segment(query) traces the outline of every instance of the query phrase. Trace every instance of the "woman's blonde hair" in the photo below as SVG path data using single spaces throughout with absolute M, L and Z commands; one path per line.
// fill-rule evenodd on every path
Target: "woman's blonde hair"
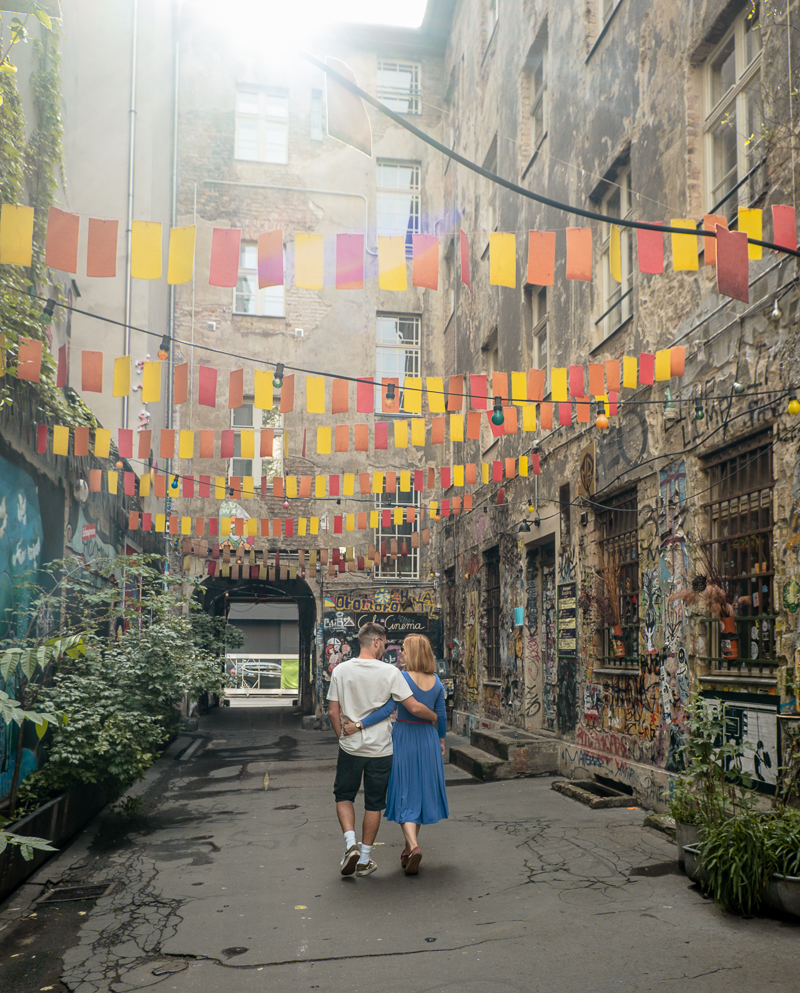
M 427 637 L 419 635 L 409 635 L 404 639 L 403 650 L 405 661 L 405 670 L 412 672 L 422 672 L 430 674 L 436 674 L 436 664 L 430 643 Z

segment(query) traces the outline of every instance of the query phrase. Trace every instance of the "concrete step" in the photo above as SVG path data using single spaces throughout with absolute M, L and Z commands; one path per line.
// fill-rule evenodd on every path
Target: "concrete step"
M 539 736 L 528 734 L 511 734 L 482 729 L 471 734 L 471 745 L 494 756 L 510 766 L 511 770 L 508 775 L 495 778 L 514 778 L 558 772 L 558 748 L 556 739 L 546 735 Z
M 451 766 L 456 766 L 479 780 L 486 781 L 509 777 L 497 774 L 509 765 L 502 760 L 470 745 L 463 744 L 451 747 L 449 753 L 449 761 Z

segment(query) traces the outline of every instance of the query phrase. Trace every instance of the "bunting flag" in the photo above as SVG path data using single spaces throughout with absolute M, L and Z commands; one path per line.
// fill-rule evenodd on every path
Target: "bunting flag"
M 465 232 L 461 229 L 459 237 L 460 261 L 460 281 L 471 290 L 471 276 L 470 253 L 469 241 Z
M 761 209 L 738 207 L 738 228 L 739 232 L 745 233 L 748 239 L 763 240 L 763 213 Z M 762 245 L 748 244 L 748 259 L 757 261 L 763 257 Z
M 306 412 L 314 414 L 325 414 L 325 377 L 308 375 L 306 378 Z
M 364 289 L 364 235 L 358 234 L 336 234 L 336 288 L 343 290 L 353 290 Z
M 241 230 L 233 228 L 221 228 L 213 227 L 212 236 L 209 272 L 209 285 L 230 288 L 237 287 L 240 257 Z
M 592 228 L 581 228 L 567 227 L 566 232 L 566 279 L 571 280 L 591 281 L 592 275 Z
M 168 268 L 167 281 L 169 285 L 177 285 L 191 282 L 193 277 L 196 233 L 196 225 L 171 228 L 170 233 L 168 255 Z
M 637 229 L 637 245 L 638 263 L 640 271 L 645 274 L 662 274 L 664 270 L 664 249 L 663 236 L 661 232 L 644 229 Z M 653 222 L 659 224 L 663 222 Z
M 61 388 L 67 385 L 68 377 L 68 345 L 65 344 L 59 347 L 57 365 L 56 384 L 57 388 Z M 0 341 L 0 374 L 0 378 L 4 373 L 4 352 L 2 348 L 3 341 Z M 130 378 L 129 378 L 127 392 L 119 395 L 128 395 L 130 392 Z
M 229 382 L 229 390 L 228 409 L 232 410 L 241 408 L 244 396 L 244 369 L 230 371 Z
M 18 352 L 17 379 L 36 383 L 40 382 L 43 347 L 43 342 L 31 338 L 22 337 L 18 338 Z
M 30 267 L 32 260 L 32 245 L 34 218 L 34 207 L 23 206 L 4 203 L 0 209 L 0 263 Z
M 743 231 L 729 232 L 719 224 L 716 229 L 717 233 L 716 255 L 717 259 L 717 285 L 719 293 L 746 303 L 749 303 L 748 235 Z
M 534 285 L 545 286 L 552 286 L 554 282 L 556 232 L 542 232 L 530 230 L 528 238 L 528 251 L 527 282 Z
M 112 393 L 113 397 L 126 397 L 130 395 L 131 389 L 131 361 L 130 356 L 123 356 L 114 359 L 113 388 Z M 101 361 L 101 377 L 102 375 L 102 359 Z
M 199 365 L 199 372 L 198 404 L 203 406 L 216 407 L 217 373 L 216 368 Z
M 771 207 L 773 224 L 773 243 L 793 251 L 797 251 L 797 235 L 796 212 L 794 206 L 788 205 L 774 205 Z
M 88 225 L 87 260 L 87 276 L 95 278 L 112 278 L 116 276 L 117 247 L 119 222 L 115 220 L 104 220 L 90 217 Z
M 405 245 L 405 239 L 401 236 L 378 236 L 378 254 L 379 288 L 388 291 L 405 291 L 407 287 L 407 279 Z
M 346 89 L 330 75 L 326 74 L 327 131 L 328 135 L 362 152 L 367 156 L 372 157 L 372 138 L 370 121 L 361 98 Z M 355 85 L 356 80 L 353 72 L 346 64 L 332 57 L 326 57 L 326 64 Z
M 162 224 L 157 222 L 133 221 L 131 235 L 131 256 L 130 271 L 131 277 L 144 280 L 156 280 L 161 278 L 162 272 Z
M 142 391 L 141 398 L 143 403 L 156 403 L 160 402 L 161 394 L 161 368 L 163 363 L 160 361 L 149 361 L 143 363 L 142 374 Z
M 412 239 L 412 286 L 434 290 L 438 290 L 439 267 L 439 238 L 433 235 L 421 234 L 413 234 Z
M 48 212 L 48 219 L 46 239 L 45 262 L 48 267 L 73 274 L 77 274 L 80 219 L 78 214 L 65 212 L 51 205 Z
M 174 367 L 173 380 L 173 404 L 180 405 L 187 402 L 189 393 L 189 363 L 183 363 Z
M 258 285 L 260 289 L 284 284 L 284 268 L 283 235 L 282 229 L 263 233 L 258 236 L 257 247 Z
M 323 235 L 304 232 L 297 232 L 295 236 L 294 284 L 297 288 L 315 290 L 323 289 L 324 277 Z
M 716 237 L 706 236 L 703 238 L 704 246 L 704 265 L 716 265 L 717 261 L 717 241 Z M 721 225 L 726 231 L 728 228 L 728 219 L 722 215 L 706 214 L 703 219 L 703 229 L 714 232 L 717 225 Z
M 83 392 L 103 393 L 103 352 L 84 350 L 82 352 L 82 384 L 81 388 Z
M 501 232 L 491 232 L 489 237 L 490 249 L 490 285 L 495 285 L 513 288 L 516 286 L 516 237 L 513 233 Z
M 688 234 L 671 233 L 671 238 L 673 261 L 673 270 L 678 271 L 693 271 L 699 269 L 698 250 L 698 239 L 696 234 L 697 226 L 692 219 L 671 219 L 670 226 L 676 228 L 682 228 L 694 233 Z

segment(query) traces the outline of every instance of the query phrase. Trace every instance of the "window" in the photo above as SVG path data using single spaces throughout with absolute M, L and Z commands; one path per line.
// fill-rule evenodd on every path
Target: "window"
M 602 290 L 602 311 L 597 323 L 603 338 L 607 336 L 623 324 L 632 315 L 633 287 L 633 240 L 630 228 L 612 228 L 611 223 L 604 225 L 604 241 L 601 248 L 602 256 L 601 277 L 603 281 Z M 614 179 L 606 182 L 606 189 L 601 202 L 601 213 L 613 218 L 629 218 L 631 213 L 630 165 L 618 170 Z M 617 260 L 611 237 L 616 238 L 619 231 L 619 256 Z
M 250 476 L 259 479 L 263 474 L 270 478 L 283 475 L 283 419 L 278 410 L 261 411 L 254 407 L 253 397 L 246 397 L 241 407 L 231 410 L 231 427 L 235 429 L 234 440 L 234 454 L 229 464 L 229 475 L 240 477 Z M 273 457 L 260 457 L 260 436 L 256 433 L 254 440 L 255 458 L 242 458 L 242 430 L 251 430 L 260 428 L 273 428 Z
M 311 92 L 310 121 L 310 129 L 309 136 L 312 141 L 323 141 L 323 100 L 322 91 L 314 88 Z
M 736 601 L 736 630 L 738 637 L 738 658 L 721 658 L 718 624 L 710 624 L 713 668 L 717 671 L 733 672 L 754 676 L 773 676 L 776 664 L 774 617 L 776 610 L 773 589 L 773 488 L 772 441 L 769 434 L 763 434 L 727 448 L 716 457 L 709 459 L 705 466 L 709 481 L 708 500 L 703 506 L 708 539 L 702 546 L 706 563 L 719 575 L 731 601 Z
M 253 243 L 242 243 L 240 247 L 240 255 L 239 274 L 234 299 L 234 313 L 276 317 L 285 317 L 285 294 L 283 285 L 258 289 L 257 246 Z
M 402 114 L 421 114 L 420 66 L 416 63 L 379 60 L 377 71 L 377 98 L 393 111 Z
M 236 96 L 235 159 L 282 164 L 288 162 L 288 96 L 284 91 L 239 90 Z
M 411 536 L 417 525 L 405 522 L 405 511 L 403 524 L 394 524 L 394 507 L 420 507 L 421 494 L 412 490 L 406 493 L 401 492 L 398 485 L 396 492 L 377 495 L 375 507 L 379 511 L 378 526 L 375 532 L 376 547 L 381 551 L 381 559 L 374 572 L 375 578 L 394 578 L 419 579 L 419 560 L 420 548 L 411 548 Z M 384 512 L 389 511 L 389 524 L 384 524 Z
M 548 31 L 546 21 L 538 33 L 531 53 L 530 80 L 531 149 L 535 154 L 544 139 L 547 129 L 547 61 Z
M 560 487 L 559 492 L 560 528 L 560 538 L 562 543 L 568 543 L 571 535 L 571 507 L 570 484 L 566 483 Z
M 499 356 L 498 333 L 496 327 L 490 334 L 482 346 L 481 350 L 484 358 L 484 366 L 489 378 L 489 389 L 491 389 L 491 374 L 500 369 L 499 360 Z
M 597 520 L 600 538 L 601 570 L 605 567 L 612 571 L 616 584 L 616 590 L 609 591 L 616 601 L 622 628 L 624 654 L 616 654 L 612 647 L 611 631 L 606 630 L 604 663 L 625 667 L 638 659 L 638 615 L 639 571 L 638 548 L 638 499 L 636 490 L 631 490 L 602 502 L 608 509 L 598 511 Z M 602 588 L 603 580 L 599 578 L 594 581 Z
M 484 554 L 484 570 L 485 580 L 484 593 L 486 612 L 486 679 L 490 681 L 499 681 L 501 677 L 501 656 L 500 639 L 501 617 L 500 562 L 499 549 L 495 548 Z
M 537 369 L 545 370 L 545 395 L 549 394 L 549 356 L 548 333 L 548 296 L 546 287 L 540 287 L 537 293 L 532 287 L 531 294 L 534 354 L 534 362 Z
M 405 376 L 418 377 L 420 366 L 420 317 L 411 315 L 378 315 L 376 325 L 376 381 L 380 384 L 383 378 L 399 379 L 399 394 L 396 407 L 398 413 L 402 412 L 404 407 L 403 387 Z M 381 412 L 384 389 L 380 386 L 376 386 L 375 409 Z
M 412 251 L 412 235 L 420 232 L 420 164 L 413 162 L 394 162 L 379 160 L 377 166 L 377 192 L 376 196 L 377 234 L 381 236 L 404 236 L 406 245 L 406 253 L 410 258 Z
M 707 59 L 705 69 L 705 146 L 707 197 L 710 212 L 723 214 L 731 221 L 736 218 L 738 206 L 747 206 L 760 197 L 766 176 L 761 161 L 764 155 L 763 110 L 761 79 L 762 40 L 757 5 L 753 9 L 749 3 Z

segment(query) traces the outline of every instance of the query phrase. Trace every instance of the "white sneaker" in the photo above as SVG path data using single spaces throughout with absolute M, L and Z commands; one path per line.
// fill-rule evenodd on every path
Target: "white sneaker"
M 356 865 L 360 856 L 360 847 L 357 845 L 352 845 L 345 853 L 340 863 L 340 871 L 343 876 L 352 875 L 356 869 Z
M 360 877 L 366 876 L 374 872 L 377 868 L 376 862 L 370 859 L 367 863 L 358 863 L 356 870 L 356 874 Z

